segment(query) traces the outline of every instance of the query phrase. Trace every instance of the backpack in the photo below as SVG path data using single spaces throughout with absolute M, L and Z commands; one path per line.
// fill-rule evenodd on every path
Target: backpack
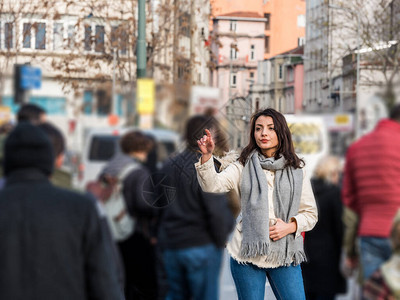
M 135 169 L 139 167 L 138 163 L 132 163 L 127 166 L 119 173 L 117 177 L 107 177 L 107 180 L 99 179 L 93 182 L 89 182 L 86 189 L 90 192 L 95 195 L 97 199 L 101 202 L 114 240 L 118 242 L 125 240 L 133 233 L 134 229 L 135 221 L 131 215 L 129 214 L 123 194 L 123 180 Z

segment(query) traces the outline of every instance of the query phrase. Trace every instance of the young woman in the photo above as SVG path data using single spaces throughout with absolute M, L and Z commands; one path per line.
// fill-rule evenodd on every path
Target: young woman
M 233 190 L 241 196 L 241 210 L 233 236 L 227 245 L 227 249 L 231 256 L 231 270 L 235 283 L 239 300 L 264 300 L 265 285 L 267 277 L 277 299 L 305 299 L 303 282 L 300 265 L 305 259 L 301 232 L 311 230 L 317 222 L 317 210 L 309 179 L 305 176 L 302 167 L 305 163 L 295 154 L 290 132 L 284 116 L 276 110 L 269 108 L 254 114 L 251 121 L 250 141 L 248 145 L 244 148 L 238 160 L 219 173 L 215 171 L 212 157 L 215 146 L 211 133 L 207 130 L 205 135 L 197 142 L 202 154 L 201 160 L 196 165 L 197 174 L 200 185 L 205 192 L 223 193 Z

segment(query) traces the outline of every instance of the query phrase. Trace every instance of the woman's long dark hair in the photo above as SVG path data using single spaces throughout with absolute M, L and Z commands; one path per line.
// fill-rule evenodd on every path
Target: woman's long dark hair
M 260 149 L 257 144 L 254 136 L 255 130 L 255 124 L 257 119 L 261 116 L 267 116 L 272 118 L 274 125 L 274 129 L 277 135 L 278 141 L 278 145 L 277 150 L 275 153 L 274 158 L 277 159 L 282 155 L 286 160 L 286 167 L 290 166 L 296 169 L 304 167 L 304 161 L 297 156 L 294 150 L 291 133 L 287 124 L 285 117 L 279 112 L 272 108 L 268 108 L 254 114 L 251 119 L 251 126 L 249 144 L 243 149 L 239 158 L 239 162 L 244 166 L 250 154 L 255 150 L 259 151 L 261 153 Z

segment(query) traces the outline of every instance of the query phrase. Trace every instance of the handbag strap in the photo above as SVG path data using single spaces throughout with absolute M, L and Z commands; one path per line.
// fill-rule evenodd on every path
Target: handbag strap
M 139 167 L 139 163 L 135 162 L 134 162 L 130 164 L 129 165 L 122 169 L 118 175 L 118 179 L 121 183 L 134 169 L 137 169 Z

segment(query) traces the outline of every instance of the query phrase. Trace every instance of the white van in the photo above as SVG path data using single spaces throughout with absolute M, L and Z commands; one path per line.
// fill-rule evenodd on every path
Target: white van
M 311 177 L 318 162 L 321 158 L 329 154 L 329 147 L 328 132 L 323 116 L 305 115 L 285 115 L 289 128 L 291 132 L 295 150 L 298 156 L 304 160 L 306 164 L 305 168 L 307 172 L 307 176 Z
M 118 151 L 120 151 L 119 144 L 120 137 L 125 133 L 132 130 L 140 130 L 155 139 L 157 152 L 148 159 L 150 165 L 157 166 L 159 167 L 168 157 L 170 155 L 177 150 L 179 141 L 179 135 L 172 131 L 164 129 L 155 129 L 143 130 L 136 128 L 113 128 L 98 128 L 88 129 L 84 135 L 84 140 L 80 167 L 79 182 L 77 188 L 83 190 L 88 182 L 96 179 L 100 172 L 106 164 L 113 156 Z

